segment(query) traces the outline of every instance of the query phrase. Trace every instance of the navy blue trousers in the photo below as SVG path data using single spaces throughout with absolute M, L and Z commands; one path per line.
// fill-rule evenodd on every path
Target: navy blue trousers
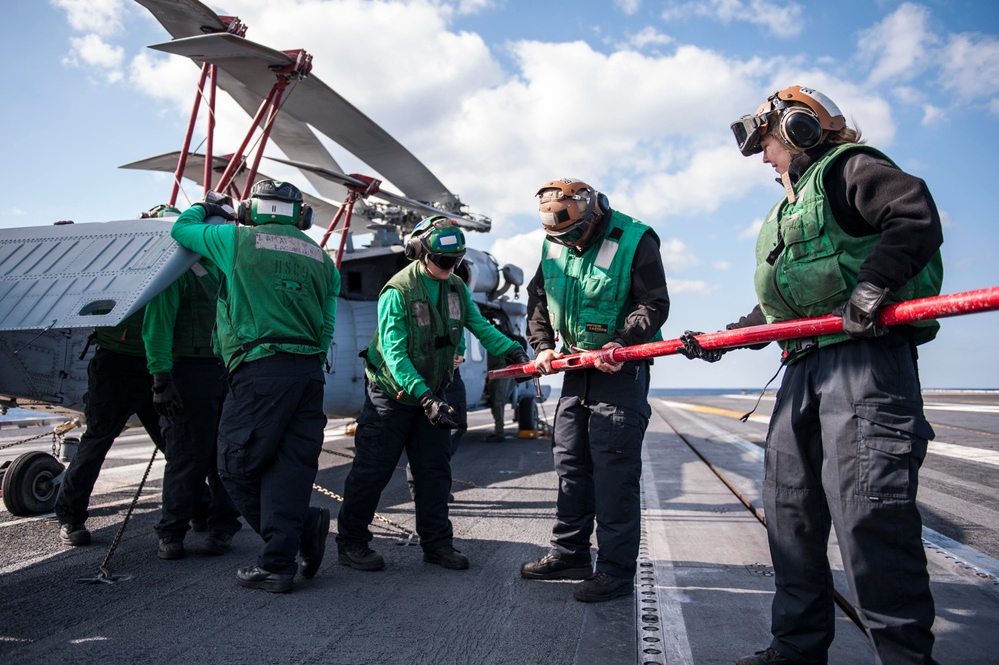
M 327 419 L 323 411 L 324 376 L 318 357 L 280 353 L 260 360 L 244 363 L 229 377 L 230 390 L 223 407 L 218 439 L 218 473 L 231 498 L 248 524 L 263 538 L 264 544 L 258 555 L 258 566 L 272 573 L 287 574 L 297 571 L 296 556 L 306 524 L 312 487 L 317 473 Z
M 866 624 L 880 663 L 932 663 L 934 609 L 921 534 L 922 522 L 916 503 L 918 472 L 934 433 L 924 417 L 914 347 L 904 333 L 892 333 L 884 338 L 844 342 L 812 351 L 787 369 L 778 394 L 767 440 L 764 486 L 765 511 L 776 586 L 772 612 L 772 647 L 788 658 L 824 661 L 834 633 L 834 587 L 826 552 L 830 525 L 834 525 L 850 590 Z
M 155 527 L 160 537 L 173 536 L 183 537 L 189 529 L 191 520 L 201 507 L 206 478 L 211 491 L 211 506 L 206 517 L 209 530 L 234 534 L 241 527 L 239 512 L 226 491 L 218 475 L 216 462 L 219 421 L 226 392 L 226 384 L 222 362 L 214 359 L 176 359 L 172 372 L 173 380 L 184 406 L 175 420 L 161 419 L 167 461 L 164 472 L 161 520 Z
M 554 422 L 553 443 L 554 463 L 559 482 L 555 524 L 551 541 L 552 553 L 582 561 L 590 561 L 590 538 L 596 525 L 598 548 L 595 570 L 624 578 L 633 577 L 636 572 L 641 530 L 640 482 L 642 465 L 641 457 L 642 445 L 650 414 L 647 398 L 649 386 L 649 365 L 645 362 L 626 363 L 619 372 L 611 374 L 592 369 L 566 372 Z
M 449 517 L 447 501 L 451 483 L 450 459 L 451 453 L 450 433 L 431 424 L 420 405 L 405 405 L 368 382 L 365 402 L 358 420 L 355 436 L 355 457 L 345 483 L 344 498 L 338 517 L 337 546 L 348 548 L 369 543 L 373 537 L 369 528 L 382 493 L 400 460 L 402 453 L 406 452 L 413 477 L 416 527 L 423 549 L 429 551 L 453 545 L 453 530 Z
M 165 450 L 159 423 L 159 416 L 152 404 L 152 379 L 147 369 L 145 356 L 130 356 L 98 347 L 88 366 L 88 389 L 84 397 L 84 413 L 87 427 L 80 440 L 76 456 L 65 474 L 55 506 L 55 512 L 61 524 L 84 524 L 89 515 L 88 508 L 91 495 L 102 466 L 114 441 L 121 433 L 130 417 L 135 413 L 158 449 Z

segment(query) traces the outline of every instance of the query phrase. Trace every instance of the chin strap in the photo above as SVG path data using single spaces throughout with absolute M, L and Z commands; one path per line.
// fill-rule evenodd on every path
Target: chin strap
M 787 198 L 789 203 L 795 203 L 797 198 L 792 184 L 790 178 L 789 172 L 785 171 L 781 176 L 781 183 L 783 184 Z

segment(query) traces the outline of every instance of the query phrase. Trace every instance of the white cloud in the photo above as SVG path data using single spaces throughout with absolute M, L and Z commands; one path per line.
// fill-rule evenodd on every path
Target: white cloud
M 615 6 L 627 15 L 634 15 L 641 8 L 641 0 L 613 0 Z
M 619 45 L 619 48 L 632 48 L 636 50 L 644 50 L 651 46 L 659 46 L 673 43 L 675 40 L 668 35 L 661 33 L 651 26 L 646 26 L 636 34 L 630 35 L 626 41 Z
M 744 159 L 734 148 L 728 124 L 756 107 L 768 91 L 794 83 L 816 86 L 863 121 L 865 133 L 881 143 L 895 135 L 889 107 L 883 99 L 821 71 L 802 68 L 794 56 L 775 61 L 733 58 L 702 48 L 683 44 L 666 54 L 643 54 L 629 48 L 603 53 L 583 42 L 518 41 L 504 46 L 512 57 L 514 72 L 505 72 L 480 35 L 452 30 L 449 24 L 455 7 L 430 0 L 299 0 L 293 12 L 261 0 L 231 0 L 225 8 L 250 26 L 249 38 L 279 49 L 304 48 L 314 56 L 314 74 L 394 135 L 475 211 L 494 218 L 494 237 L 522 238 L 523 231 L 534 231 L 535 191 L 543 181 L 565 175 L 579 176 L 610 196 L 613 206 L 661 230 L 670 217 L 708 213 L 772 180 L 772 174 L 755 159 Z M 129 80 L 145 93 L 176 108 L 179 129 L 186 123 L 198 69 L 184 58 L 139 55 L 130 63 Z M 220 107 L 216 151 L 232 150 L 250 121 L 242 111 L 224 103 Z M 744 9 L 799 11 L 797 4 L 764 5 L 759 2 L 739 2 Z M 663 44 L 670 38 L 648 29 L 638 41 Z M 376 174 L 335 152 L 345 170 Z M 670 257 L 681 269 L 690 258 Z M 723 14 L 724 7 L 717 2 L 710 5 Z
M 992 36 L 959 34 L 950 36 L 947 44 L 940 53 L 940 81 L 943 87 L 962 101 L 985 99 L 991 101 L 999 92 L 999 40 Z
M 700 261 L 683 241 L 675 238 L 662 238 L 660 250 L 667 273 L 679 273 L 691 269 L 700 265 Z
M 923 115 L 921 123 L 925 126 L 931 126 L 946 119 L 946 110 L 930 104 L 924 104 L 922 107 L 923 111 Z
M 668 292 L 672 295 L 683 293 L 690 293 L 698 295 L 707 295 L 717 290 L 717 285 L 713 285 L 701 280 L 692 280 L 672 279 L 667 275 Z M 670 272 L 667 266 L 667 273 Z
M 940 215 L 942 227 L 946 229 L 954 228 L 957 225 L 950 214 L 946 211 L 942 209 L 937 209 Z
M 458 0 L 455 4 L 455 11 L 461 15 L 467 15 L 479 13 L 497 6 L 495 0 Z
M 938 42 L 937 38 L 928 28 L 930 13 L 926 7 L 905 2 L 894 12 L 872 27 L 862 32 L 858 41 L 859 57 L 866 62 L 873 63 L 867 84 L 874 86 L 891 81 L 908 80 L 920 74 L 932 60 L 933 48 Z
M 769 0 L 698 0 L 690 2 L 669 2 L 661 14 L 661 18 L 666 21 L 675 21 L 694 16 L 708 17 L 723 23 L 746 22 L 763 27 L 770 33 L 779 37 L 792 37 L 798 35 L 805 24 L 802 7 L 795 2 L 780 3 Z
M 69 55 L 63 59 L 63 63 L 75 66 L 87 66 L 103 68 L 109 81 L 116 82 L 122 78 L 121 66 L 124 60 L 124 49 L 120 46 L 109 44 L 98 35 L 93 33 L 78 37 L 70 37 L 71 50 Z
M 79 32 L 91 32 L 106 37 L 117 33 L 123 27 L 121 18 L 124 11 L 124 0 L 49 0 L 54 7 L 64 10 L 71 28 Z
M 745 240 L 750 239 L 754 240 L 758 237 L 764 221 L 762 218 L 754 220 L 750 225 L 738 233 L 736 237 L 740 240 Z

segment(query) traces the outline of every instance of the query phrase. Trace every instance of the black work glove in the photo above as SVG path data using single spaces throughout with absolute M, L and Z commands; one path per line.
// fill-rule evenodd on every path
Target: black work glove
M 153 373 L 153 406 L 161 416 L 173 421 L 183 411 L 183 403 L 170 373 Z
M 742 328 L 767 324 L 767 320 L 760 306 L 756 305 L 749 315 L 740 317 L 738 321 L 726 325 L 726 330 L 734 330 Z M 736 348 L 746 348 L 754 350 L 759 350 L 764 348 L 769 345 L 769 342 L 763 342 L 761 343 L 748 345 Z
M 203 207 L 206 213 L 206 217 L 219 216 L 229 221 L 236 220 L 235 212 L 232 206 L 232 201 L 230 197 L 210 190 L 206 195 L 204 201 L 198 202 L 192 205 Z
M 835 309 L 832 314 L 843 317 L 843 330 L 852 338 L 866 338 L 887 335 L 888 327 L 878 325 L 878 310 L 890 294 L 888 289 L 878 287 L 869 282 L 860 282 L 854 289 L 849 300 Z
M 525 350 L 522 347 L 518 346 L 507 353 L 507 359 L 513 364 L 531 363 L 531 359 Z M 524 374 L 516 377 L 513 377 L 516 383 L 522 383 L 528 381 L 532 378 L 530 374 Z
M 679 338 L 683 344 L 683 348 L 676 351 L 689 359 L 700 359 L 710 363 L 714 363 L 721 359 L 725 352 L 723 349 L 704 349 L 695 338 L 695 336 L 704 334 L 701 332 L 696 332 L 688 330 Z
M 434 396 L 432 392 L 428 390 L 420 398 L 420 403 L 424 410 L 427 417 L 433 425 L 439 428 L 447 430 L 457 429 L 458 425 L 453 418 L 456 414 L 454 409 L 443 400 Z

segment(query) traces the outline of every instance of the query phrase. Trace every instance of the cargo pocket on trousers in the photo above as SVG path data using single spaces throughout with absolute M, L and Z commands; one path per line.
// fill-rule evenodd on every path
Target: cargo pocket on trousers
M 925 456 L 928 437 L 932 436 L 932 430 L 921 415 L 900 405 L 876 404 L 854 404 L 857 417 L 857 494 L 872 499 L 913 499 L 915 492 L 915 474 Z

